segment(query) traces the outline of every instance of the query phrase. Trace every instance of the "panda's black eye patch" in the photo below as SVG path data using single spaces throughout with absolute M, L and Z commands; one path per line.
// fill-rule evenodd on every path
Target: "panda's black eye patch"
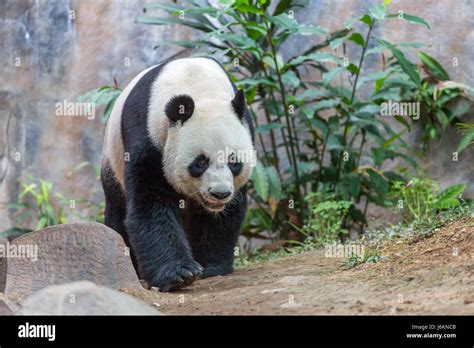
M 237 156 L 236 156 L 233 154 L 229 156 L 228 161 L 228 166 L 234 176 L 235 176 L 239 175 L 242 170 L 243 166 L 243 163 L 238 161 Z
M 206 171 L 209 166 L 209 159 L 204 155 L 198 155 L 188 167 L 189 174 L 193 177 L 199 177 Z

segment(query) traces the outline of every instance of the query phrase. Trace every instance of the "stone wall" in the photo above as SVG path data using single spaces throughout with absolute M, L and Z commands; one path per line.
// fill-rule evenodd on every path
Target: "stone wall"
M 88 0 L 32 1 L 2 0 L 0 4 L 0 147 L 0 203 L 15 201 L 19 190 L 19 178 L 28 173 L 54 183 L 54 190 L 71 198 L 100 199 L 102 194 L 92 167 L 86 167 L 71 176 L 71 170 L 81 162 L 88 161 L 94 166 L 99 166 L 104 127 L 99 117 L 88 119 L 84 117 L 60 117 L 55 115 L 55 104 L 64 100 L 73 101 L 87 90 L 112 82 L 115 77 L 122 88 L 139 71 L 179 52 L 177 47 L 152 49 L 162 39 L 189 39 L 196 34 L 184 28 L 151 26 L 135 23 L 135 18 L 142 13 L 143 5 L 149 1 L 102 1 Z M 420 26 L 393 20 L 375 34 L 396 41 L 418 41 L 433 45 L 426 50 L 441 61 L 455 80 L 474 85 L 472 62 L 474 36 L 473 1 L 443 0 L 395 1 L 390 6 L 395 10 L 400 9 L 426 18 L 432 25 L 432 31 Z M 343 20 L 359 14 L 376 1 L 316 0 L 304 11 L 296 14 L 300 21 L 320 25 L 333 30 L 341 28 Z M 441 160 L 437 153 L 445 157 L 447 144 L 435 148 L 427 164 L 436 176 L 448 182 L 463 181 L 473 182 L 474 175 L 466 153 L 459 168 L 445 159 Z M 287 54 L 296 54 L 311 44 L 306 37 L 294 37 L 286 49 Z M 0 207 L 0 231 L 12 225 L 11 212 Z M 453 67 L 451 63 L 453 57 L 458 57 L 459 67 Z M 454 135 L 447 140 L 452 148 Z M 377 61 L 370 61 L 367 65 L 376 65 Z

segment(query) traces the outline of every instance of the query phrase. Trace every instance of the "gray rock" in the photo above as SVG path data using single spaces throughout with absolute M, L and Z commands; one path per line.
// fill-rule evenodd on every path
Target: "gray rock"
M 108 288 L 95 285 L 94 283 L 87 281 L 79 281 L 60 285 L 50 286 L 37 292 L 28 297 L 24 302 L 22 307 L 21 314 L 26 315 L 159 315 L 160 313 L 150 306 L 130 296 Z
M 0 316 L 7 315 L 13 315 L 12 311 L 11 310 L 7 304 L 1 299 L 0 300 Z
M 72 223 L 48 228 L 30 233 L 20 237 L 11 242 L 10 249 L 17 250 L 17 255 L 9 255 L 8 261 L 5 296 L 10 307 L 15 311 L 28 295 L 50 285 L 56 285 L 75 281 L 86 280 L 114 289 L 125 288 L 141 288 L 139 281 L 122 237 L 115 231 L 99 223 Z

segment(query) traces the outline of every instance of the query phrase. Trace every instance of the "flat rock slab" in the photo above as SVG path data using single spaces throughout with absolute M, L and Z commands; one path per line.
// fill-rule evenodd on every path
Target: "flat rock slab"
M 10 309 L 6 303 L 2 300 L 0 298 L 0 316 L 7 315 L 13 315 L 12 311 Z
M 127 287 L 141 288 L 139 281 L 129 255 L 128 250 L 121 236 L 113 230 L 99 223 L 74 223 L 50 227 L 27 234 L 10 242 L 5 292 L 6 303 L 16 312 L 25 298 L 30 294 L 48 286 L 83 280 L 88 280 L 100 285 L 115 289 Z
M 130 296 L 108 288 L 99 286 L 88 281 L 82 281 L 65 284 L 52 286 L 43 289 L 36 293 L 29 296 L 24 302 L 21 310 L 21 314 L 26 315 L 161 315 L 158 311 L 139 300 Z

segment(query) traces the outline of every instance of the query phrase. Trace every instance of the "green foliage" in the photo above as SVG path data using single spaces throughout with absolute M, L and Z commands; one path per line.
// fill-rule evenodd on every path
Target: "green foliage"
M 341 227 L 344 219 L 347 215 L 351 206 L 351 202 L 347 201 L 335 201 L 335 195 L 323 192 L 317 192 L 315 193 L 311 193 L 305 198 L 309 201 L 310 213 L 305 226 L 302 228 L 305 235 L 310 236 L 321 244 L 334 241 L 340 239 L 348 234 L 348 230 Z
M 443 210 L 455 207 L 460 206 L 460 198 L 462 194 L 466 188 L 466 184 L 456 184 L 451 186 L 450 186 L 443 191 L 438 194 L 435 199 L 433 205 L 434 209 Z
M 439 184 L 434 180 L 426 178 L 414 178 L 407 184 L 404 182 L 396 181 L 392 183 L 392 188 L 391 193 L 395 200 L 394 204 L 397 211 L 401 214 L 403 221 L 407 223 L 416 222 L 431 221 L 434 217 L 436 210 L 443 210 L 455 207 L 460 206 L 460 202 L 459 198 L 465 189 L 467 185 L 460 184 L 452 185 L 439 193 Z
M 106 85 L 90 91 L 79 97 L 78 96 L 78 101 L 90 103 L 94 105 L 105 105 L 104 112 L 102 116 L 102 122 L 107 123 L 111 113 L 116 100 L 121 93 L 121 89 L 117 87 L 116 82 L 115 85 Z
M 457 152 L 460 153 L 465 150 L 468 146 L 474 143 L 474 124 L 466 124 L 461 123 L 457 124 L 458 129 L 463 133 L 463 137 L 460 142 L 457 149 Z
M 295 230 L 301 240 L 305 238 L 304 224 L 314 233 L 320 231 L 325 238 L 343 237 L 348 230 L 365 227 L 368 204 L 390 207 L 390 187 L 394 181 L 404 183 L 405 166 L 389 172 L 383 169 L 386 162 L 399 158 L 416 170 L 418 165 L 402 137 L 415 126 L 420 126 L 423 132 L 423 150 L 427 151 L 429 142 L 440 138 L 447 128 L 457 123 L 468 112 L 469 108 L 450 109 L 451 103 L 460 98 L 467 99 L 466 91 L 473 87 L 451 81 L 443 66 L 425 52 L 418 51 L 419 62 L 409 61 L 408 50 L 424 48 L 420 43 L 394 43 L 373 35 L 387 20 L 404 20 L 406 25 L 420 25 L 420 29 L 431 30 L 430 23 L 412 14 L 387 12 L 388 0 L 370 7 L 367 12 L 343 22 L 345 27 L 332 33 L 321 27 L 299 23 L 293 14 L 307 5 L 308 0 L 280 0 L 270 7 L 270 1 L 244 0 L 226 0 L 219 3 L 203 0 L 193 0 L 184 4 L 166 2 L 146 4 L 146 14 L 137 18 L 137 22 L 149 25 L 178 25 L 192 29 L 200 36 L 194 40 L 172 40 L 161 42 L 156 46 L 176 45 L 193 50 L 193 56 L 210 56 L 224 62 L 232 80 L 244 90 L 256 128 L 256 142 L 260 149 L 258 164 L 252 175 L 250 192 L 253 204 L 243 225 L 243 234 L 254 237 L 271 230 L 277 239 L 295 239 Z M 420 120 L 399 116 L 393 117 L 403 128 L 396 131 L 380 114 L 382 104 L 388 100 L 420 103 Z M 308 37 L 313 44 L 304 51 L 285 59 L 282 51 L 288 39 L 295 35 Z M 374 72 L 363 65 L 369 55 L 380 55 L 383 66 Z M 331 192 L 335 195 L 326 202 L 320 201 L 316 206 L 312 200 L 319 192 Z M 116 86 L 103 98 L 108 110 L 118 92 Z M 339 214 L 335 221 L 318 222 L 313 218 L 335 213 Z M 347 61 L 346 50 L 355 50 L 355 61 Z M 321 76 L 315 80 L 302 79 L 302 72 L 307 76 Z M 93 99 L 101 100 L 97 95 L 105 89 L 92 92 Z M 316 193 L 309 200 L 303 199 L 309 192 Z M 464 149 L 474 137 L 463 142 Z M 414 210 L 419 215 L 425 212 Z
M 381 255 L 380 250 L 374 247 L 370 247 L 365 251 L 363 256 L 361 256 L 356 253 L 352 253 L 350 257 L 347 259 L 346 264 L 347 268 L 351 269 L 361 264 L 366 263 L 375 263 L 380 261 L 386 258 L 386 257 Z
M 201 37 L 194 41 L 176 41 L 164 43 L 196 48 L 194 55 L 209 55 L 228 62 L 227 68 L 238 87 L 244 88 L 256 124 L 257 140 L 261 147 L 260 161 L 252 176 L 252 197 L 261 212 L 257 215 L 263 225 L 244 224 L 244 232 L 254 235 L 269 226 L 268 219 L 272 219 L 277 235 L 284 238 L 310 220 L 314 210 L 303 198 L 307 192 L 331 191 L 335 193 L 334 202 L 345 201 L 352 203 L 341 227 L 346 230 L 366 223 L 367 203 L 385 206 L 390 204 L 388 196 L 391 181 L 403 179 L 403 172 L 382 171 L 385 162 L 400 156 L 417 170 L 416 160 L 408 155 L 407 147 L 401 136 L 413 127 L 409 118 L 394 117 L 405 128 L 397 132 L 382 118 L 378 117 L 381 103 L 388 99 L 399 101 L 418 101 L 422 105 L 421 122 L 424 132 L 424 150 L 431 139 L 439 139 L 443 131 L 457 120 L 467 110 L 449 111 L 448 102 L 464 95 L 465 86 L 451 83 L 446 72 L 436 60 L 424 52 L 419 52 L 420 65 L 411 62 L 404 53 L 406 49 L 423 47 L 416 43 L 392 43 L 372 36 L 373 28 L 382 25 L 386 19 L 400 19 L 432 29 L 423 18 L 407 13 L 386 14 L 388 2 L 370 7 L 368 12 L 346 21 L 344 29 L 330 33 L 323 28 L 299 23 L 293 15 L 293 11 L 305 7 L 308 1 L 278 1 L 275 8 L 267 1 L 242 0 L 221 2 L 221 6 L 214 6 L 208 1 L 195 0 L 185 5 L 156 3 L 146 6 L 147 15 L 137 18 L 138 22 L 157 25 L 175 24 L 189 27 L 202 33 Z M 304 52 L 284 60 L 280 50 L 291 35 L 313 36 L 314 44 Z M 392 55 L 380 71 L 362 74 L 364 59 L 371 54 L 386 54 L 387 49 Z M 342 44 L 361 51 L 358 60 L 348 63 L 337 51 Z M 322 75 L 321 81 L 303 81 L 300 75 L 303 70 L 314 70 Z M 362 85 L 373 84 L 373 93 L 368 99 L 362 99 L 359 92 Z M 353 30 L 355 22 L 365 23 L 365 28 L 359 31 Z M 339 77 L 344 77 L 350 82 L 336 86 Z M 360 201 L 365 201 L 365 209 L 355 208 Z M 165 15 L 158 16 L 152 11 L 160 9 Z M 258 222 L 252 212 L 249 221 Z M 264 140 L 264 135 L 270 138 L 270 146 Z M 260 112 L 264 118 L 256 116 Z
M 36 224 L 33 230 L 36 230 L 55 225 L 67 223 L 67 220 L 63 213 L 63 208 L 54 209 L 55 203 L 65 200 L 64 197 L 58 193 L 52 193 L 53 184 L 42 179 L 36 181 L 32 176 L 28 176 L 27 182 L 21 184 L 22 189 L 19 195 L 18 202 L 6 206 L 19 212 L 15 220 L 16 226 L 20 226 L 28 219 L 32 219 Z M 10 236 L 30 232 L 31 230 L 19 227 L 15 227 L 8 230 L 1 232 L 0 235 L 5 236 Z
M 102 223 L 104 223 L 105 217 L 105 201 L 101 200 L 97 201 L 93 199 L 85 198 L 78 198 L 73 201 L 82 209 L 76 209 L 79 211 L 86 211 L 86 215 L 77 215 L 81 220 L 92 221 Z M 78 174 L 81 170 L 86 169 L 90 170 L 96 179 L 96 180 L 89 193 L 89 197 L 94 197 L 98 189 L 101 191 L 100 178 L 100 166 L 93 166 L 91 162 L 87 161 L 83 161 L 77 165 L 67 174 L 68 178 L 72 178 L 73 176 Z
M 8 204 L 7 207 L 16 212 L 15 217 L 15 222 L 13 227 L 0 232 L 0 236 L 10 238 L 17 237 L 25 233 L 56 225 L 68 223 L 68 219 L 65 215 L 82 220 L 104 223 L 104 218 L 105 202 L 82 198 L 72 199 L 68 199 L 61 194 L 53 191 L 53 184 L 43 179 L 38 179 L 28 174 L 25 182 L 20 183 L 21 189 L 17 202 Z M 67 175 L 69 178 L 85 168 L 90 167 L 98 181 L 100 168 L 92 166 L 90 162 L 84 161 L 75 166 Z M 90 192 L 92 197 L 96 191 L 95 185 Z M 79 212 L 88 212 L 83 215 Z M 35 225 L 33 229 L 28 227 Z

